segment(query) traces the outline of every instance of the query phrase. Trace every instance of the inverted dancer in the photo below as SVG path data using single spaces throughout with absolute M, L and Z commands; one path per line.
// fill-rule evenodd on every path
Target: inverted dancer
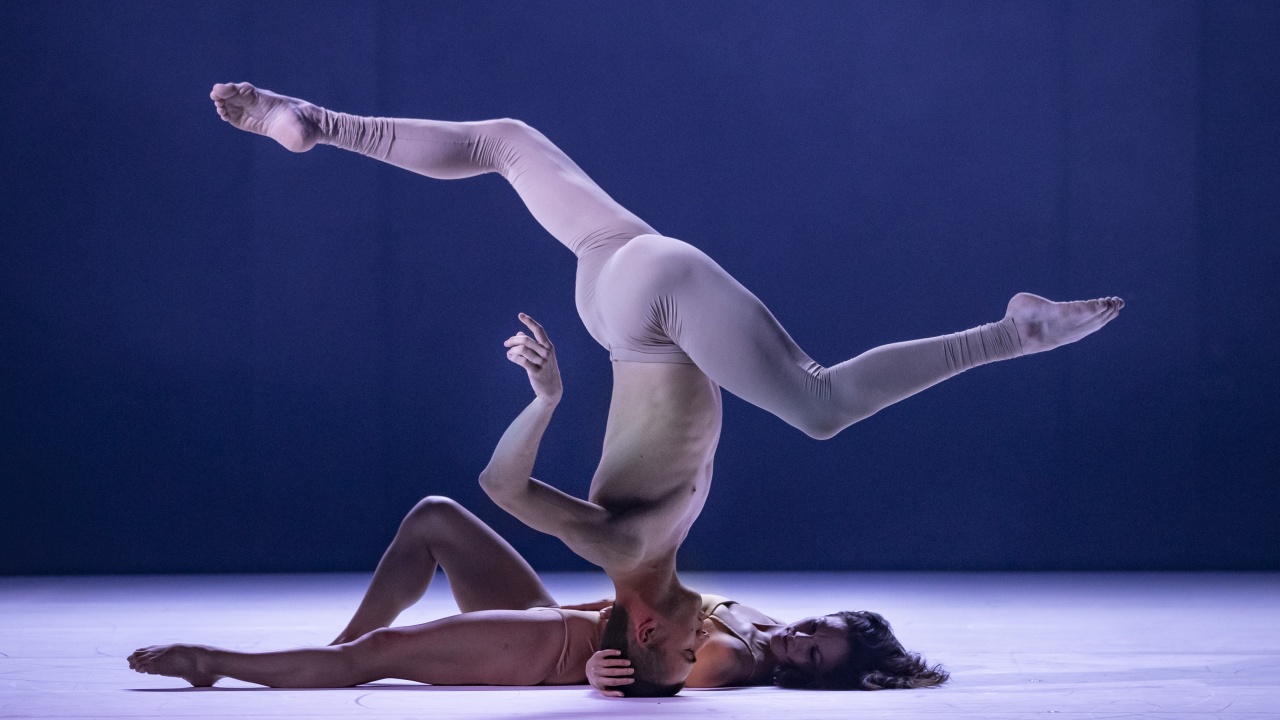
M 545 332 L 524 316 L 534 335 L 509 339 L 510 358 L 528 370 L 538 396 L 505 433 L 481 481 L 493 500 L 532 527 L 555 535 L 584 557 L 604 567 L 616 584 L 618 606 L 630 620 L 623 654 L 635 665 L 637 683 L 657 692 L 675 692 L 690 671 L 701 631 L 699 595 L 680 584 L 675 572 L 675 553 L 706 500 L 721 423 L 720 387 L 772 413 L 815 438 L 824 439 L 888 406 L 977 365 L 1049 350 L 1090 335 L 1118 315 L 1124 303 L 1118 298 L 1058 303 L 1024 292 L 1012 297 L 1001 320 L 958 333 L 878 347 L 828 368 L 817 364 L 800 349 L 762 303 L 702 252 L 684 242 L 663 236 L 613 200 L 547 138 L 522 122 L 508 119 L 468 122 L 356 117 L 239 83 L 214 85 L 211 96 L 221 117 L 239 128 L 271 137 L 292 151 L 303 153 L 319 143 L 334 145 L 437 179 L 458 179 L 497 171 L 513 186 L 539 224 L 577 256 L 576 304 L 589 333 L 611 353 L 614 385 L 602 457 L 585 502 L 529 478 L 537 446 L 559 398 L 558 374 L 553 388 L 544 370 L 555 363 Z
M 426 497 L 409 512 L 382 558 L 363 599 L 351 620 L 330 646 L 246 653 L 186 643 L 137 649 L 127 660 L 136 672 L 182 678 L 195 686 L 210 686 L 225 677 L 276 687 L 346 687 L 389 677 L 443 685 L 566 685 L 590 683 L 606 694 L 616 695 L 631 682 L 632 670 L 608 651 L 593 655 L 602 645 L 613 600 L 558 606 L 531 566 L 499 535 L 469 511 L 447 497 Z M 701 605 L 707 641 L 697 650 L 696 663 L 685 684 L 691 688 L 778 684 L 789 687 L 836 689 L 856 688 L 927 687 L 945 682 L 948 673 L 902 648 L 880 616 L 871 612 L 840 612 L 787 624 L 722 596 L 702 595 Z M 390 628 L 396 617 L 423 597 L 438 567 L 445 572 L 460 614 L 425 624 Z

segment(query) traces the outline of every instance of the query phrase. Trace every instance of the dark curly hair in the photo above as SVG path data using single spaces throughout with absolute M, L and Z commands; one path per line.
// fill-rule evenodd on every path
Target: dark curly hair
M 631 684 L 622 685 L 615 688 L 630 697 L 667 697 L 675 695 L 684 687 L 684 683 L 666 683 L 658 679 L 666 674 L 668 666 L 664 659 L 653 649 L 634 642 L 632 629 L 627 609 L 615 603 L 602 636 L 601 649 L 618 649 L 622 658 L 629 660 L 634 671 Z
M 935 687 L 947 681 L 951 675 L 940 665 L 929 666 L 918 653 L 906 651 L 894 635 L 888 622 L 879 614 L 868 611 L 834 613 L 846 623 L 846 636 L 849 652 L 845 662 L 822 675 L 812 674 L 794 667 L 784 666 L 774 675 L 774 685 L 786 688 L 840 690 L 858 689 L 869 690 Z

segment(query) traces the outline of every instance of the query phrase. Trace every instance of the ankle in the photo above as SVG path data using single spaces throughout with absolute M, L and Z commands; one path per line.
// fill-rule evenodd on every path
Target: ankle
M 1020 330 L 1016 321 L 1013 317 L 1009 316 L 996 323 L 991 324 L 1001 335 L 1004 341 L 1002 344 L 1006 346 L 1010 357 L 1016 357 L 1025 354 Z
M 223 662 L 226 651 L 219 650 L 211 648 L 197 647 L 193 654 L 195 668 L 197 672 L 202 675 L 210 675 L 220 677 L 225 674 L 219 671 L 225 666 Z
M 310 104 L 304 112 L 308 118 L 314 118 L 313 123 L 315 137 L 318 142 L 379 159 L 387 159 L 394 136 L 393 122 L 390 118 L 358 116 L 334 111 Z

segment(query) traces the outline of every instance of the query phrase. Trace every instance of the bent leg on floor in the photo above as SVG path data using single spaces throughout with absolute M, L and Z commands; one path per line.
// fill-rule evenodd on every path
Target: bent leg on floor
M 371 631 L 391 625 L 401 612 L 416 603 L 426 592 L 438 567 L 446 573 L 454 598 L 462 612 L 501 609 L 523 610 L 534 607 L 553 607 L 556 603 L 533 569 L 516 550 L 484 522 L 453 500 L 439 496 L 429 496 L 418 502 L 403 520 L 395 537 L 380 561 L 360 606 L 345 629 L 332 644 L 336 645 L 354 640 Z

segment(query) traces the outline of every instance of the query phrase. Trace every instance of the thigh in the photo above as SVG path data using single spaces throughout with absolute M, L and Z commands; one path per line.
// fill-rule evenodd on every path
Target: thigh
M 592 338 L 605 348 L 610 348 L 605 321 L 600 311 L 601 276 L 618 250 L 628 244 L 628 241 L 619 240 L 602 244 L 584 252 L 579 253 L 575 276 L 575 303 L 579 316 Z
M 693 279 L 692 274 L 698 264 L 709 259 L 687 243 L 663 236 L 650 234 L 635 238 L 616 251 L 602 269 L 598 284 L 596 305 L 612 360 L 635 362 L 691 363 L 674 338 L 674 301 Z
M 440 685 L 537 685 L 553 677 L 564 646 L 565 626 L 557 612 L 499 611 L 465 613 L 421 625 L 377 630 L 352 643 L 350 650 L 366 676 L 402 679 Z
M 414 513 L 428 516 L 421 519 L 433 555 L 448 577 L 451 589 L 460 610 L 464 613 L 483 610 L 522 610 L 533 607 L 554 607 L 556 603 L 528 562 L 500 535 L 472 513 L 454 501 L 443 498 L 427 498 L 414 508 Z
M 605 303 L 615 358 L 640 361 L 691 362 L 722 388 L 800 428 L 827 421 L 823 416 L 830 414 L 829 391 L 821 377 L 823 369 L 803 352 L 765 305 L 752 293 L 703 252 L 681 241 L 655 235 L 637 238 L 617 253 L 607 271 L 612 287 Z M 628 357 L 619 352 L 619 344 L 625 346 Z

